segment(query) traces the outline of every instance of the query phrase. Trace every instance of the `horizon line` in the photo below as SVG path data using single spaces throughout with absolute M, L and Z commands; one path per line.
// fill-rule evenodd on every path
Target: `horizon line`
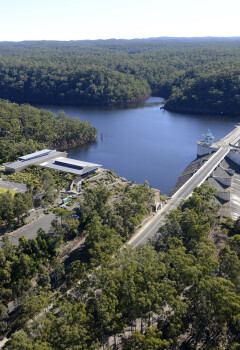
M 0 43 L 13 43 L 32 42 L 70 42 L 91 41 L 109 41 L 114 40 L 118 41 L 123 40 L 129 41 L 134 40 L 147 40 L 168 39 L 180 39 L 178 40 L 185 39 L 240 39 L 240 36 L 179 36 L 181 37 L 173 36 L 161 36 L 157 37 L 148 37 L 144 38 L 144 37 L 140 38 L 136 37 L 132 38 L 108 38 L 100 39 L 102 38 L 94 39 L 71 39 L 67 40 L 55 39 L 33 39 L 13 40 L 0 40 Z

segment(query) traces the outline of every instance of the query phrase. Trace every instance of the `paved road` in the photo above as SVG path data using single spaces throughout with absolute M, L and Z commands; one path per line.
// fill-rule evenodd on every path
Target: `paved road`
M 201 185 L 231 149 L 228 143 L 235 143 L 240 137 L 240 126 L 237 126 L 233 131 L 221 140 L 218 143 L 219 150 L 190 178 L 173 196 L 167 204 L 145 225 L 139 230 L 129 242 L 131 244 L 135 247 L 146 242 L 146 241 L 154 236 L 157 232 L 159 228 L 165 221 L 165 214 L 178 206 L 182 200 L 187 199 L 191 194 L 194 188 Z M 51 223 L 55 216 L 53 213 L 46 215 L 42 214 L 40 218 L 29 224 L 24 226 L 11 234 L 11 240 L 14 244 L 18 244 L 18 240 L 22 235 L 30 239 L 37 237 L 37 231 L 40 227 L 46 232 L 50 230 Z M 71 208 L 68 209 L 72 209 L 78 205 L 76 204 Z
M 159 227 L 164 223 L 165 219 L 165 214 L 175 208 L 180 204 L 182 200 L 187 199 L 191 194 L 194 188 L 201 185 L 227 154 L 231 148 L 227 145 L 224 145 L 190 178 L 173 196 L 169 201 L 168 204 L 161 209 L 150 222 L 143 227 L 129 242 L 131 244 L 136 247 L 142 244 L 146 243 L 147 240 L 152 238 L 158 231 Z
M 210 174 L 220 162 L 226 155 L 229 151 L 230 147 L 224 146 L 217 151 L 211 158 L 211 159 L 202 166 L 198 172 L 193 175 L 191 179 L 187 182 L 179 189 L 168 203 L 168 204 L 164 206 L 162 210 L 155 214 L 155 217 L 151 221 L 144 225 L 142 229 L 138 231 L 136 235 L 131 239 L 129 243 L 135 246 L 146 243 L 147 240 L 153 237 L 163 223 L 165 219 L 164 215 L 171 210 L 177 207 L 183 199 L 185 199 L 192 193 L 193 189 L 201 184 Z M 46 232 L 48 232 L 50 228 L 52 220 L 55 218 L 55 214 L 51 213 L 47 215 L 42 214 L 39 218 L 15 231 L 10 234 L 11 242 L 17 245 L 20 237 L 24 236 L 29 239 L 36 238 L 38 229 L 41 228 Z M 75 204 L 71 209 L 74 209 Z
M 217 146 L 219 149 L 183 186 L 178 190 L 164 207 L 145 225 L 133 236 L 129 243 L 136 247 L 142 244 L 146 243 L 146 241 L 150 239 L 158 232 L 159 228 L 165 221 L 165 214 L 176 208 L 181 202 L 183 200 L 187 199 L 191 194 L 194 188 L 200 186 L 207 178 L 218 165 L 225 157 L 231 149 L 230 143 L 235 144 L 240 138 L 240 125 L 237 125 L 233 131 L 217 142 Z

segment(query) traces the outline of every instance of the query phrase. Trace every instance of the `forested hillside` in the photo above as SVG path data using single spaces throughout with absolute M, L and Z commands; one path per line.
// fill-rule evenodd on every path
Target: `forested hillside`
M 4 100 L 0 100 L 0 163 L 13 160 L 22 155 L 47 147 L 63 149 L 69 147 L 95 140 L 97 129 L 85 121 L 81 122 L 77 119 L 67 117 L 63 112 L 59 112 L 58 116 L 56 116 L 51 112 L 38 109 L 26 104 L 20 105 Z
M 166 97 L 165 109 L 190 112 L 233 114 L 237 115 L 240 107 L 240 39 L 219 39 L 203 38 L 201 39 L 159 39 L 88 41 L 64 42 L 40 42 L 0 43 L 0 98 L 8 99 L 14 102 L 71 105 L 121 105 L 136 102 L 145 98 L 151 93 Z
M 84 208 L 88 232 L 87 245 L 88 263 L 79 256 L 72 265 L 72 271 L 66 275 L 72 286 L 70 292 L 53 296 L 45 286 L 45 291 L 35 288 L 34 292 L 23 301 L 20 311 L 20 316 L 14 327 L 19 331 L 13 334 L 5 349 L 10 350 L 27 349 L 31 350 L 90 349 L 96 350 L 105 348 L 130 350 L 189 349 L 238 349 L 240 345 L 240 249 L 240 220 L 234 222 L 230 219 L 219 222 L 218 207 L 213 203 L 214 190 L 206 185 L 196 189 L 191 197 L 168 215 L 166 223 L 160 230 L 159 234 L 151 244 L 135 249 L 128 247 L 117 253 L 116 248 L 121 237 L 116 230 L 119 220 L 110 215 L 113 220 L 102 226 L 100 220 L 105 223 L 109 220 L 109 206 L 106 201 L 109 193 L 102 189 L 94 194 L 97 201 L 92 200 L 94 192 L 86 193 Z M 14 264 L 20 251 L 36 259 L 36 248 L 44 243 L 45 237 L 41 234 L 35 243 L 23 239 L 19 251 L 5 243 L 5 257 L 2 253 L 1 265 L 4 271 Z M 129 198 L 139 198 L 146 201 L 148 189 L 141 184 L 134 190 L 126 189 Z M 115 214 L 120 213 L 123 203 L 116 210 Z M 25 267 L 30 264 L 25 255 Z M 26 322 L 35 315 L 34 322 Z M 46 251 L 49 260 L 52 254 Z M 44 308 L 46 313 L 39 314 Z M 114 220 L 115 226 L 110 227 Z M 49 310 L 45 309 L 51 303 Z
M 6 332 L 22 328 L 27 320 L 51 302 L 51 292 L 55 292 L 62 287 L 62 293 L 67 288 L 71 288 L 76 282 L 100 264 L 108 261 L 112 254 L 118 250 L 134 231 L 151 209 L 152 190 L 146 185 L 131 185 L 127 184 L 119 186 L 111 191 L 104 185 L 97 183 L 91 189 L 85 181 L 83 187 L 85 188 L 81 202 L 75 202 L 82 219 L 76 218 L 73 211 L 58 207 L 54 209 L 57 218 L 52 221 L 50 232 L 46 233 L 42 229 L 38 230 L 36 239 L 19 238 L 19 246 L 11 245 L 11 238 L 6 235 L 1 239 L 0 263 L 0 339 Z M 42 175 L 35 184 L 28 182 L 28 191 L 23 194 L 17 194 L 13 197 L 9 192 L 0 195 L 0 230 L 3 232 L 14 225 L 23 221 L 30 206 L 30 208 L 40 200 L 45 203 L 53 203 L 57 195 L 55 190 L 59 189 L 59 180 L 64 179 L 66 174 L 58 175 L 53 170 L 50 174 L 48 170 L 32 167 L 31 173 Z M 72 243 L 74 239 L 81 241 L 85 236 L 85 244 L 82 244 L 81 249 L 75 251 L 69 262 L 65 263 L 59 256 L 59 252 L 63 256 L 67 245 Z M 8 304 L 14 301 L 20 305 L 20 310 L 15 310 L 18 314 L 17 319 L 8 314 Z M 106 181 L 111 182 L 117 177 L 112 171 L 108 171 Z M 113 200 L 114 195 L 118 194 L 118 200 Z

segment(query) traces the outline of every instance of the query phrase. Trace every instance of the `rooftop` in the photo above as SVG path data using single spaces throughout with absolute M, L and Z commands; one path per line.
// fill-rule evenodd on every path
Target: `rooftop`
M 25 161 L 36 158 L 41 157 L 50 153 L 51 151 L 52 153 L 52 150 L 46 149 L 38 151 L 37 151 L 33 153 L 29 154 L 28 154 L 24 156 L 19 157 L 19 161 Z
M 36 163 L 36 158 L 39 158 L 38 161 L 44 161 L 48 160 L 50 156 L 53 157 L 57 157 L 61 155 L 62 153 L 55 150 L 50 150 L 50 152 L 46 154 L 40 155 L 36 157 L 30 158 L 31 159 L 21 161 L 21 160 L 11 163 L 6 166 L 9 168 L 16 169 L 20 168 L 24 166 L 25 167 L 32 165 Z M 41 152 L 40 150 L 39 152 Z M 36 151 L 35 153 L 37 153 Z
M 93 171 L 102 166 L 103 165 L 92 163 L 86 162 L 68 158 L 60 157 L 46 161 L 38 165 L 48 168 L 60 171 L 72 173 L 81 176 L 89 172 Z
M 61 157 L 57 157 L 59 158 L 55 158 L 53 161 L 60 163 L 65 164 L 65 166 L 69 166 L 73 165 L 79 167 L 79 168 L 90 167 L 88 166 L 95 167 L 101 167 L 102 165 L 94 163 L 86 162 L 69 158 Z

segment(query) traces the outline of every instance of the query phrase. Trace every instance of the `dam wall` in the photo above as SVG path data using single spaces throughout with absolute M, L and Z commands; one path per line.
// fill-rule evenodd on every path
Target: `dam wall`
M 240 165 L 240 153 L 238 152 L 229 152 L 227 156 L 227 158 L 228 158 L 234 162 L 238 165 Z
M 199 157 L 210 154 L 217 151 L 218 149 L 218 148 L 210 146 L 203 144 L 203 142 L 198 142 L 197 145 L 197 156 Z

